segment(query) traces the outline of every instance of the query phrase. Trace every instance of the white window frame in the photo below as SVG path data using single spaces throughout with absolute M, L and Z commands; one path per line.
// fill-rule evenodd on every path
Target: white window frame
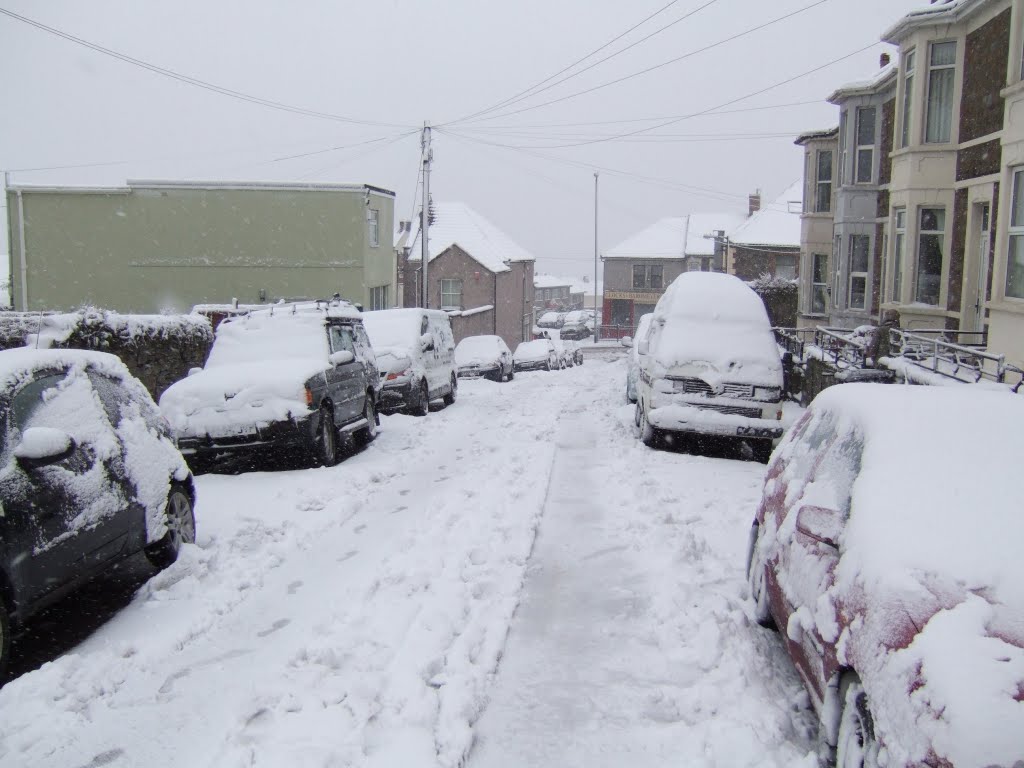
M 367 210 L 368 234 L 368 239 L 370 247 L 379 247 L 380 241 L 379 234 L 380 230 L 379 225 L 379 210 L 371 208 Z
M 840 149 L 838 183 L 843 186 L 846 178 L 848 154 L 847 147 L 848 109 L 841 110 L 839 138 Z
M 814 212 L 823 213 L 827 213 L 831 212 L 831 205 L 832 187 L 834 172 L 834 153 L 832 149 L 826 150 L 818 150 L 816 156 L 814 200 Z M 827 179 L 822 178 L 823 165 L 822 164 L 822 157 L 827 154 L 828 156 L 828 169 Z M 822 208 L 821 203 L 823 188 L 827 188 L 826 205 Z
M 904 270 L 906 247 L 906 223 L 907 209 L 903 207 L 894 209 L 893 222 L 893 280 L 891 296 L 891 300 L 898 303 L 902 303 L 902 281 Z
M 855 117 L 855 146 L 853 176 L 854 184 L 873 184 L 874 176 L 875 137 L 877 130 L 877 109 L 873 106 L 856 107 Z M 862 115 L 868 111 L 872 112 L 872 127 L 870 144 L 861 144 L 861 129 Z M 868 175 L 866 179 L 861 177 L 860 173 L 861 165 L 860 161 L 862 154 L 867 154 L 870 158 L 868 166 Z
M 871 236 L 863 234 L 851 234 L 848 238 L 849 246 L 847 272 L 847 305 L 848 309 L 867 310 L 869 307 L 869 279 L 871 263 Z M 856 252 L 855 242 L 863 241 L 865 245 L 864 257 L 865 261 L 862 270 L 854 270 L 854 260 Z M 862 304 L 857 305 L 853 303 L 853 285 L 855 279 L 862 279 L 864 283 Z
M 386 284 L 381 286 L 371 287 L 369 292 L 370 304 L 370 311 L 382 310 L 390 308 L 388 300 L 388 295 L 390 286 Z
M 461 310 L 463 298 L 463 280 L 460 278 L 442 278 L 440 282 L 441 290 L 441 310 Z M 457 302 L 453 303 L 450 299 L 457 298 Z
M 917 244 L 914 275 L 914 294 L 913 298 L 915 302 L 931 306 L 941 306 L 942 292 L 942 277 L 947 260 L 945 233 L 945 228 L 947 219 L 945 206 L 919 206 L 917 219 L 918 223 Z M 934 303 L 923 301 L 921 297 L 921 289 L 922 242 L 925 237 L 937 237 L 939 242 L 941 259 L 938 276 L 939 283 Z M 942 229 L 924 230 L 921 225 L 926 210 L 942 211 Z
M 956 60 L 958 53 L 957 40 L 940 40 L 929 42 L 927 69 L 928 76 L 927 81 L 927 91 L 925 95 L 923 137 L 925 143 L 938 144 L 950 143 L 953 138 L 954 106 L 953 102 L 956 84 Z M 946 70 L 954 70 L 949 92 L 948 114 L 949 135 L 944 138 L 929 139 L 929 130 L 932 126 L 929 119 L 930 115 L 929 104 L 931 100 L 933 85 L 933 76 L 937 73 Z M 936 47 L 942 45 L 952 45 L 954 52 L 952 64 L 932 64 L 932 54 Z
M 1011 260 L 1014 255 L 1014 248 L 1019 248 L 1024 259 L 1024 200 L 1016 200 L 1018 193 L 1024 198 L 1024 166 L 1018 166 L 1010 169 L 1010 207 L 1007 246 L 1007 259 L 1006 278 L 1004 284 L 1004 293 L 1007 298 L 1019 300 L 1024 299 L 1024 274 L 1017 278 L 1021 287 L 1018 293 L 1010 293 L 1011 275 Z M 1019 205 L 1021 209 L 1020 216 L 1017 216 Z M 1020 269 L 1024 273 L 1024 265 Z
M 913 87 L 915 79 L 916 57 L 916 49 L 910 49 L 903 57 L 904 66 L 903 85 L 903 100 L 901 118 L 900 148 L 906 147 L 910 144 L 913 110 Z

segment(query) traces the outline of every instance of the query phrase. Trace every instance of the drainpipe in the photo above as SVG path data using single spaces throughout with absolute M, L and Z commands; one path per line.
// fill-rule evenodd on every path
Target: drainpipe
M 493 302 L 492 300 L 493 308 L 492 312 L 493 326 L 493 335 L 497 335 L 497 315 L 498 311 L 497 298 L 498 293 L 497 290 L 497 273 L 493 273 Z
M 27 269 L 25 236 L 24 207 L 22 190 L 18 188 L 17 192 L 19 227 L 20 276 L 21 289 L 22 311 L 27 311 L 29 306 L 28 302 L 27 287 Z

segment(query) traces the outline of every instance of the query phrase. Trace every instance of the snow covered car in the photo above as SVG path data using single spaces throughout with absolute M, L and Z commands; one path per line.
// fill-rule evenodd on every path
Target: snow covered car
M 581 310 L 568 312 L 565 316 L 560 331 L 560 337 L 564 340 L 581 340 L 590 336 L 592 332 L 592 321 L 589 320 L 587 313 Z
M 377 365 L 358 310 L 345 301 L 286 304 L 224 320 L 219 326 L 206 365 L 168 388 L 160 398 L 160 407 L 177 436 L 179 448 L 196 471 L 202 471 L 217 456 L 288 450 L 308 453 L 318 463 L 329 467 L 339 460 L 339 437 L 348 435 L 365 444 L 376 435 L 379 380 Z
M 517 347 L 514 354 L 514 371 L 543 370 L 549 371 L 560 368 L 560 362 L 553 342 L 547 338 L 521 342 Z
M 9 655 L 11 633 L 34 614 L 140 549 L 159 568 L 174 562 L 182 542 L 195 542 L 194 489 L 191 474 L 149 394 L 118 358 L 105 353 L 63 350 L 14 349 L 0 352 L 0 678 Z
M 637 341 L 639 365 L 635 419 L 640 439 L 647 445 L 655 445 L 662 434 L 691 433 L 733 437 L 746 441 L 758 459 L 767 462 L 775 440 L 782 435 L 781 416 L 783 377 L 781 359 L 762 299 L 744 283 L 732 275 L 704 272 L 687 272 L 676 278 L 656 304 L 647 338 Z
M 499 382 L 512 379 L 514 374 L 512 353 L 500 336 L 485 335 L 466 337 L 455 346 L 455 359 L 459 378 L 487 377 Z
M 837 766 L 1015 766 L 1024 756 L 1024 561 L 1020 556 L 1024 519 L 1013 499 L 1024 445 L 1024 404 L 1018 395 L 958 388 L 845 383 L 823 391 L 780 444 L 771 461 L 751 533 L 747 569 L 757 620 L 777 625 L 820 718 L 826 746 L 836 752 Z
M 641 315 L 634 337 L 622 339 L 624 345 L 630 348 L 627 358 L 627 373 L 626 392 L 627 402 L 636 403 L 637 399 L 637 384 L 640 366 L 640 361 L 638 351 L 638 343 L 647 337 L 653 315 L 652 313 Z
M 442 398 L 446 406 L 454 404 L 457 394 L 457 379 L 454 336 L 448 314 L 439 310 L 409 308 L 364 312 L 363 319 L 378 360 L 382 380 L 381 397 L 381 412 L 388 413 L 403 410 L 418 416 L 427 416 L 431 400 Z
M 565 313 L 553 311 L 546 311 L 537 320 L 536 324 L 538 328 L 560 328 L 564 320 Z

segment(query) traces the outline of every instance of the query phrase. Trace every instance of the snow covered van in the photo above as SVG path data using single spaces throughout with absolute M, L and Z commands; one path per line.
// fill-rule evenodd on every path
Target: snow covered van
M 361 314 L 351 303 L 339 301 L 280 305 L 222 321 L 206 364 L 169 388 L 161 396 L 160 407 L 177 435 L 179 447 L 195 471 L 203 470 L 215 456 L 294 449 L 311 454 L 317 463 L 328 466 L 337 463 L 340 436 L 349 435 L 364 443 L 373 439 L 377 425 L 376 405 L 379 385 L 378 367 L 361 319 Z
M 413 415 L 424 416 L 429 412 L 429 402 L 442 397 L 446 405 L 454 404 L 457 393 L 457 377 L 455 359 L 455 340 L 448 315 L 444 311 L 413 308 L 398 308 L 363 313 L 363 319 L 378 361 L 382 383 L 381 394 L 381 411 L 386 413 L 405 409 Z
M 653 446 L 664 433 L 692 433 L 734 437 L 746 440 L 759 460 L 768 461 L 775 440 L 783 434 L 781 402 L 783 382 L 781 360 L 763 302 L 748 286 L 734 276 L 707 272 L 684 272 L 670 285 L 656 306 L 647 338 L 636 342 L 640 361 L 635 419 L 642 442 Z

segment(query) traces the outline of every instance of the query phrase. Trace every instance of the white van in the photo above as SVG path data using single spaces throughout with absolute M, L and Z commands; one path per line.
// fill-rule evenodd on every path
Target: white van
M 457 378 L 454 354 L 455 342 L 448 315 L 444 311 L 410 308 L 363 312 L 362 318 L 377 360 L 382 385 L 378 408 L 383 414 L 403 410 L 415 415 L 423 416 L 429 413 L 429 402 L 442 397 L 446 405 L 454 404 L 457 394 Z
M 647 337 L 636 341 L 640 364 L 635 418 L 641 440 L 648 445 L 655 445 L 664 433 L 692 433 L 735 437 L 747 441 L 759 460 L 768 461 L 774 441 L 783 434 L 781 405 L 783 381 L 780 355 L 763 302 L 747 285 L 734 276 L 707 272 L 684 272 L 669 286 L 655 308 Z

